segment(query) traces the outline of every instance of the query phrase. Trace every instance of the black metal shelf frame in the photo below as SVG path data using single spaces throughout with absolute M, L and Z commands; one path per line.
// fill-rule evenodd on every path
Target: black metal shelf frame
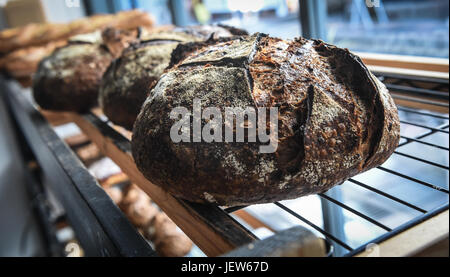
M 28 144 L 43 172 L 49 181 L 49 187 L 55 194 L 63 206 L 69 222 L 75 233 L 78 240 L 87 256 L 103 257 L 112 256 L 139 257 L 149 257 L 156 256 L 156 253 L 126 218 L 80 161 L 70 149 L 56 134 L 47 121 L 31 104 L 20 89 L 0 76 L 0 97 L 4 97 L 17 126 Z

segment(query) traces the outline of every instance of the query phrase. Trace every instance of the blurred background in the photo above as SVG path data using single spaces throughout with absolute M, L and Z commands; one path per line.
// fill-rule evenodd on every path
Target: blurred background
M 244 28 L 252 32 L 261 32 L 284 38 L 291 38 L 302 35 L 306 37 L 319 38 L 333 44 L 356 51 L 447 58 L 449 54 L 449 0 L 344 0 L 248 0 L 244 1 L 236 0 L 59 0 L 17 0 L 13 1 L 1 0 L 0 28 L 21 26 L 31 22 L 67 22 L 83 16 L 101 13 L 110 13 L 137 8 L 150 12 L 157 20 L 158 24 L 175 24 L 181 26 L 196 24 L 221 23 Z
M 10 1 L 0 0 L 0 29 L 23 26 L 29 23 L 42 23 L 47 22 L 64 23 L 93 14 L 112 13 L 136 8 L 149 12 L 156 20 L 158 25 L 174 24 L 180 26 L 219 23 L 247 29 L 250 33 L 259 32 L 287 39 L 301 36 L 320 39 L 354 51 L 361 52 L 430 57 L 449 59 L 449 1 L 445 0 L 254 0 L 14 0 Z M 416 122 L 442 131 L 431 133 L 429 129 L 402 123 L 402 135 L 417 138 L 440 147 L 432 147 L 402 139 L 400 146 L 383 167 L 396 172 L 396 177 L 385 170 L 375 169 L 357 176 L 352 180 L 327 192 L 325 196 L 337 199 L 352 208 L 383 224 L 384 229 L 321 197 L 313 196 L 281 202 L 287 207 L 319 227 L 327 230 L 349 246 L 355 248 L 386 233 L 386 229 L 394 229 L 421 215 L 420 209 L 430 211 L 448 203 L 448 193 L 449 179 L 448 131 L 449 127 L 448 113 L 426 115 L 405 110 L 400 112 L 400 118 L 408 122 Z M 238 212 L 232 214 L 237 220 L 250 229 L 261 239 L 274 233 L 299 224 L 307 225 L 303 221 L 273 204 L 249 206 L 242 210 L 264 223 L 263 227 L 249 226 Z M 62 139 L 71 133 L 80 133 L 79 129 L 73 124 L 56 130 Z M 336 256 L 346 255 L 349 251 L 334 243 Z M 405 157 L 402 153 L 440 165 L 435 166 Z M 420 210 L 401 205 L 393 197 L 406 201 Z M 190 256 L 203 256 L 199 249 L 194 248 Z M 380 191 L 392 196 L 388 198 L 373 191 Z M 427 187 L 423 183 L 433 185 Z M 409 179 L 400 176 L 409 176 Z

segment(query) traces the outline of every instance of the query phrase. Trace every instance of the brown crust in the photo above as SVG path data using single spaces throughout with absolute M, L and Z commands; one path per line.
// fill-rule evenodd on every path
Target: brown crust
M 131 10 L 118 13 L 114 15 L 98 15 L 85 18 L 66 24 L 30 24 L 26 26 L 7 30 L 0 32 L 0 53 L 7 53 L 18 48 L 43 45 L 56 40 L 66 40 L 70 37 L 78 34 L 89 33 L 94 31 L 103 29 L 108 27 L 120 29 L 133 29 L 141 26 L 149 28 L 153 26 L 154 20 L 147 13 L 137 10 Z
M 133 50 L 127 49 L 120 59 L 117 59 L 110 67 L 103 77 L 100 88 L 99 97 L 99 102 L 105 115 L 114 123 L 131 130 L 142 105 L 150 92 L 152 87 L 167 66 L 172 51 L 176 46 L 178 42 L 164 41 L 151 43 L 147 42 L 139 45 L 133 46 Z
M 140 11 L 134 10 L 119 13 L 115 15 L 98 15 L 82 19 L 66 24 L 31 24 L 21 28 L 11 29 L 0 32 L 0 52 L 5 53 L 0 55 L 0 71 L 14 78 L 21 83 L 24 87 L 28 87 L 32 85 L 32 75 L 37 71 L 39 62 L 44 58 L 50 55 L 55 49 L 66 45 L 73 35 L 77 35 L 90 33 L 96 30 L 115 30 L 114 32 L 105 33 L 109 36 L 104 37 L 109 50 L 116 57 L 120 55 L 121 48 L 129 45 L 123 39 L 127 37 L 122 34 L 114 37 L 118 32 L 117 30 L 129 30 L 133 34 L 138 27 L 144 31 L 150 32 L 171 28 L 167 26 L 155 28 L 150 28 L 153 24 L 153 19 L 147 14 Z
M 206 47 L 190 56 L 163 75 L 144 105 L 135 125 L 132 143 L 133 156 L 138 167 L 149 180 L 178 197 L 196 202 L 231 206 L 279 201 L 325 191 L 359 173 L 379 165 L 391 155 L 398 143 L 400 126 L 396 108 L 386 88 L 368 71 L 359 58 L 348 51 L 319 41 L 312 41 L 301 38 L 293 41 L 286 41 L 257 34 L 253 36 Z M 192 110 L 193 98 L 201 98 L 203 107 L 279 107 L 279 121 L 278 150 L 272 154 L 259 154 L 259 143 L 173 143 L 170 138 L 170 130 L 175 121 L 170 119 L 169 114 L 174 107 L 181 106 Z
M 194 52 L 204 47 L 218 43 L 230 41 L 236 39 L 235 35 L 232 37 L 226 37 L 216 38 L 218 39 L 211 38 L 206 41 L 181 43 L 172 51 L 171 55 L 171 59 L 169 65 L 166 69 L 167 70 L 171 69 L 173 67 L 186 58 Z
M 141 107 L 151 90 L 170 63 L 175 58 L 180 59 L 189 53 L 201 47 L 215 43 L 217 41 L 212 37 L 231 36 L 231 32 L 221 27 L 211 26 L 196 26 L 193 27 L 164 31 L 157 33 L 152 33 L 142 37 L 142 42 L 133 45 L 125 50 L 121 58 L 115 60 L 103 77 L 102 84 L 100 88 L 99 102 L 106 116 L 114 123 L 124 127 L 131 131 L 136 118 L 140 111 Z M 201 42 L 209 38 L 208 42 Z M 175 48 L 175 55 L 172 54 Z
M 111 54 L 100 45 L 92 44 L 71 44 L 71 45 L 58 49 L 49 57 L 43 60 L 40 64 L 37 72 L 33 80 L 33 91 L 35 100 L 43 109 L 63 111 L 69 111 L 84 112 L 97 105 L 99 83 L 103 74 L 113 59 Z M 77 51 L 77 54 L 69 54 L 66 58 L 65 53 Z
M 124 48 L 128 46 L 137 39 L 138 31 L 125 31 L 110 29 L 106 29 L 103 33 L 97 32 L 86 35 L 75 37 L 66 46 L 56 49 L 51 55 L 40 62 L 38 69 L 33 79 L 33 91 L 36 102 L 44 109 L 62 111 L 67 111 L 84 112 L 97 105 L 100 83 L 104 73 L 113 60 L 114 57 L 120 55 Z
M 123 51 L 127 48 L 134 43 L 137 43 L 140 34 L 140 30 L 138 28 L 133 30 L 123 30 L 112 28 L 106 28 L 102 33 L 102 39 L 104 44 L 108 49 L 115 59 L 116 58 L 120 57 Z

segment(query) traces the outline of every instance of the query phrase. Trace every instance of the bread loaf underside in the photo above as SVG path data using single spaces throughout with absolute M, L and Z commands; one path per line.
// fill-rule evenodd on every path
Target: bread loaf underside
M 393 152 L 398 143 L 400 126 L 396 107 L 385 86 L 369 72 L 359 58 L 348 51 L 316 40 L 299 39 L 286 41 L 258 34 L 250 36 L 206 47 L 189 56 L 171 69 L 161 78 L 144 105 L 135 125 L 132 144 L 134 158 L 138 167 L 148 179 L 175 195 L 191 201 L 229 206 L 279 201 L 325 191 L 353 176 L 383 163 Z M 173 143 L 170 138 L 170 129 L 174 122 L 169 115 L 172 109 L 179 106 L 192 110 L 194 97 L 200 99 L 205 107 L 279 107 L 278 150 L 272 154 L 259 154 L 259 143 Z

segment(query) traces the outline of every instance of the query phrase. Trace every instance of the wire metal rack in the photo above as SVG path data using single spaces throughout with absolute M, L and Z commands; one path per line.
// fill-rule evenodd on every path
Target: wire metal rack
M 386 173 L 382 176 L 377 172 L 377 178 L 392 178 L 392 186 L 396 186 L 395 182 L 399 179 L 406 183 L 425 187 L 436 192 L 442 200 L 434 205 L 419 205 L 410 200 L 406 193 L 402 195 L 402 191 L 398 191 L 394 194 L 380 188 L 376 184 L 360 181 L 357 177 L 349 179 L 347 183 L 373 193 L 414 211 L 414 218 L 396 223 L 394 228 L 383 222 L 382 218 L 369 214 L 357 205 L 351 204 L 332 193 L 323 193 L 318 195 L 322 203 L 330 203 L 382 230 L 382 234 L 372 239 L 356 245 L 351 245 L 331 228 L 323 228 L 328 224 L 319 224 L 303 215 L 301 211 L 295 210 L 281 202 L 273 203 L 276 207 L 286 212 L 322 235 L 337 248 L 344 251 L 337 251 L 334 256 L 353 256 L 365 250 L 368 245 L 382 242 L 411 227 L 420 223 L 449 208 L 448 193 L 448 176 L 449 167 L 448 162 L 449 150 L 448 146 L 449 122 L 448 114 L 437 113 L 398 106 L 402 128 L 401 141 L 393 156 L 399 156 L 407 159 L 408 164 L 417 164 L 439 169 L 441 174 L 431 182 L 424 178 L 417 177 L 418 174 L 409 174 L 399 170 L 395 167 L 390 167 L 389 162 L 374 169 Z M 419 103 L 434 104 L 448 108 L 449 90 L 448 80 L 390 75 L 381 75 L 376 76 L 384 81 L 388 88 L 392 91 L 408 94 L 407 99 Z M 436 162 L 429 156 L 416 154 L 403 151 L 402 148 L 415 143 L 415 147 L 425 147 L 434 148 L 433 154 L 442 155 L 443 162 Z M 228 213 L 233 213 L 249 207 L 246 206 L 223 209 Z M 430 139 L 436 134 L 443 135 L 445 138 L 438 141 Z M 326 217 L 338 216 L 336 214 L 324 213 L 324 221 L 330 219 Z M 394 99 L 404 99 L 404 96 L 393 94 Z M 433 174 L 432 170 L 428 172 L 421 172 L 422 175 Z M 432 99 L 414 98 L 414 96 L 428 97 Z M 360 201 L 368 201 L 362 194 Z M 445 100 L 446 103 L 436 102 L 436 100 Z M 430 126 L 430 122 L 438 125 Z M 264 223 L 271 224 L 266 219 Z
M 404 76 L 396 74 L 377 74 L 378 78 L 385 83 L 387 87 L 391 92 L 395 92 L 394 97 L 395 99 L 415 102 L 415 103 L 429 105 L 443 108 L 448 114 L 449 102 L 448 80 L 427 77 L 409 76 Z M 438 115 L 434 115 L 435 117 L 439 117 Z
M 304 206 L 300 209 L 291 202 L 303 201 L 306 197 L 295 200 L 272 203 L 271 208 L 296 220 L 296 224 L 304 225 L 323 237 L 335 247 L 334 256 L 353 256 L 363 251 L 372 243 L 380 243 L 402 232 L 427 220 L 449 208 L 449 152 L 448 80 L 417 78 L 392 75 L 377 75 L 390 89 L 396 100 L 406 97 L 413 103 L 425 104 L 436 103 L 440 111 L 446 107 L 447 113 L 441 113 L 409 107 L 399 106 L 399 113 L 401 121 L 401 143 L 390 159 L 383 165 L 350 179 L 343 184 L 316 196 L 320 206 Z M 254 209 L 259 205 L 235 207 L 211 207 L 190 203 L 165 194 L 143 177 L 138 171 L 130 156 L 130 140 L 117 131 L 107 119 L 94 113 L 83 115 L 68 114 L 68 122 L 74 122 L 93 142 L 97 144 L 103 153 L 119 165 L 134 183 L 138 184 L 179 226 L 207 255 L 222 255 L 240 246 L 258 239 L 258 235 L 245 226 L 245 222 L 237 219 L 236 215 L 240 212 Z M 280 231 L 288 228 L 278 220 L 270 226 L 270 218 L 253 212 L 251 215 L 263 222 L 274 231 Z M 361 226 L 349 224 L 348 217 L 364 223 L 364 230 Z M 310 215 L 310 211 L 321 213 L 321 220 L 317 220 Z M 95 213 L 107 219 L 109 211 L 100 210 Z M 356 233 L 371 233 L 357 240 L 352 236 Z M 111 223 L 104 226 L 106 233 L 110 233 L 109 228 L 115 228 Z M 12 90 L 8 95 L 14 97 Z M 376 205 L 378 209 L 370 209 Z M 61 153 L 53 153 L 57 156 Z

